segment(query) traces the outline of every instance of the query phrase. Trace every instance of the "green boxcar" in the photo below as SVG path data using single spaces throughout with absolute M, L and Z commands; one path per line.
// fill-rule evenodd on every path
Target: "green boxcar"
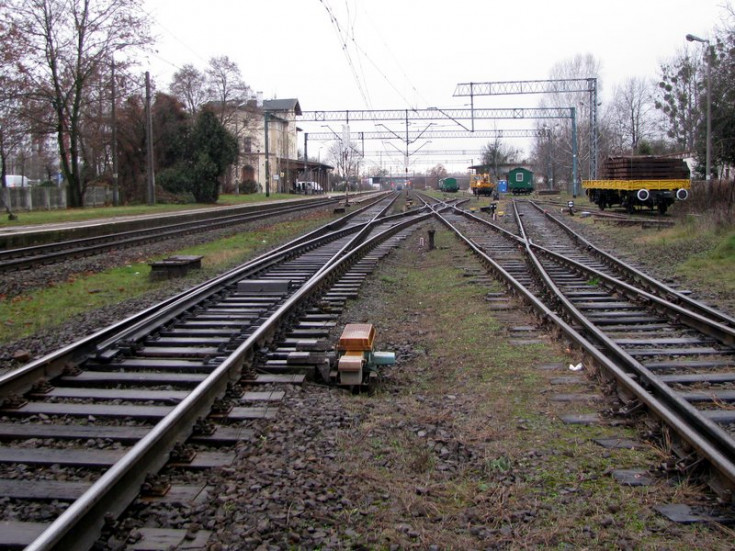
M 507 175 L 508 191 L 515 195 L 520 194 L 531 194 L 534 190 L 533 179 L 534 173 L 527 169 L 519 167 L 509 171 Z
M 450 177 L 439 180 L 439 190 L 445 192 L 457 192 L 459 188 L 458 184 L 456 179 L 451 177 Z

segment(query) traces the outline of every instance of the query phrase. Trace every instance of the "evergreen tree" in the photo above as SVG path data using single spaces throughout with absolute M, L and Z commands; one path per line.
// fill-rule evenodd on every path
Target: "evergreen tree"
M 205 203 L 216 202 L 218 198 L 220 179 L 230 165 L 235 162 L 237 154 L 237 142 L 234 136 L 227 131 L 217 117 L 211 110 L 205 109 L 198 116 L 192 132 L 191 149 L 193 155 L 192 170 L 192 184 L 191 191 L 196 201 Z

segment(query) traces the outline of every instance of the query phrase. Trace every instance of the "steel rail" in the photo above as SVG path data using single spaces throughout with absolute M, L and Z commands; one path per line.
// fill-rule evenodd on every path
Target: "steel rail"
M 440 199 L 424 193 L 417 193 L 416 195 L 420 201 L 421 200 L 425 207 L 431 208 L 433 210 L 438 207 L 445 211 L 448 208 L 458 208 L 462 205 L 470 201 L 470 198 L 455 197 Z M 431 204 L 428 200 L 434 201 Z
M 599 365 L 609 373 L 664 423 L 673 429 L 686 441 L 700 452 L 720 474 L 732 483 L 735 483 L 735 465 L 732 453 L 725 452 L 702 434 L 690 419 L 671 409 L 667 403 L 647 391 L 635 377 L 609 358 L 591 341 L 575 329 L 560 316 L 545 304 L 470 239 L 465 236 L 444 217 L 435 213 L 445 226 L 455 233 L 483 262 L 500 279 L 506 281 L 510 288 L 527 301 L 538 314 L 540 319 L 557 327 L 572 341 L 576 343 Z
M 60 349 L 28 363 L 20 368 L 0 376 L 0 403 L 6 398 L 14 394 L 21 394 L 28 391 L 40 376 L 49 379 L 62 374 L 68 364 L 90 356 L 102 356 L 116 342 L 123 340 L 135 341 L 155 328 L 176 317 L 204 298 L 213 294 L 234 280 L 263 269 L 282 259 L 295 255 L 300 250 L 315 247 L 321 238 L 337 239 L 347 234 L 359 231 L 360 226 L 341 228 L 351 220 L 376 204 L 379 200 L 356 210 L 343 217 L 284 244 L 218 276 L 170 298 Z
M 735 318 L 691 298 L 681 293 L 624 262 L 620 259 L 598 248 L 588 240 L 578 234 L 564 222 L 547 212 L 533 201 L 527 201 L 535 208 L 544 214 L 546 218 L 552 221 L 565 231 L 570 237 L 588 251 L 596 255 L 615 269 L 624 270 L 631 278 L 640 282 L 661 293 L 670 296 L 672 302 L 686 305 L 688 309 L 710 318 L 715 319 L 728 326 L 735 328 Z
M 149 232 L 153 229 L 168 231 L 184 230 L 211 223 L 220 224 L 237 223 L 242 220 L 246 221 L 257 218 L 263 215 L 285 212 L 318 206 L 324 206 L 338 202 L 338 199 L 332 198 L 315 201 L 308 203 L 270 204 L 257 209 L 249 209 L 245 212 L 209 211 L 203 211 L 195 219 L 182 222 L 159 224 L 152 224 L 145 228 L 115 232 L 113 231 L 98 235 L 76 239 L 57 241 L 24 247 L 0 250 L 0 260 L 28 255 L 41 254 L 45 251 L 64 248 L 71 249 L 96 244 L 118 238 L 135 237 Z M 168 215 L 163 218 L 175 218 Z M 145 221 L 152 220 L 145 217 Z
M 194 221 L 163 225 L 96 236 L 13 249 L 0 250 L 0 272 L 25 269 L 40 264 L 58 262 L 70 257 L 91 256 L 115 248 L 135 246 L 149 241 L 177 237 L 187 233 L 215 229 L 250 222 L 271 216 L 315 208 L 336 203 L 340 199 L 331 199 L 307 204 L 280 205 L 252 212 L 213 217 Z
M 399 194 L 395 194 L 393 198 L 386 206 L 373 216 L 355 236 L 340 248 L 333 258 L 338 258 L 354 247 L 363 240 L 365 239 L 372 229 L 372 224 L 380 218 L 385 216 L 388 211 L 393 205 L 398 198 Z M 333 262 L 328 261 L 321 269 L 317 271 L 315 275 L 327 270 Z
M 654 394 L 658 400 L 680 415 L 679 419 L 686 419 L 686 427 L 694 427 L 700 435 L 705 436 L 708 443 L 707 449 L 719 451 L 716 457 L 735 458 L 735 440 L 717 424 L 705 417 L 687 401 L 623 349 L 592 322 L 567 298 L 554 282 L 533 251 L 534 247 L 523 228 L 523 223 L 514 203 L 514 210 L 517 223 L 524 238 L 527 255 L 537 274 L 543 281 L 547 289 L 552 291 L 560 307 L 573 319 L 584 328 L 591 338 L 605 348 L 608 354 L 637 377 L 639 381 L 646 383 L 639 387 L 645 395 Z M 714 464 L 735 484 L 735 463 L 731 461 Z M 674 305 L 656 297 L 648 295 L 662 304 Z M 642 401 L 643 395 L 637 389 L 633 394 Z M 679 426 L 672 426 L 679 433 Z M 626 284 L 625 288 L 630 289 L 633 287 Z M 611 282 L 615 278 L 608 278 Z
M 25 550 L 29 551 L 83 549 L 91 547 L 98 536 L 108 514 L 121 512 L 136 496 L 145 479 L 146 473 L 160 469 L 166 461 L 166 453 L 173 447 L 175 442 L 185 440 L 197 419 L 207 415 L 214 400 L 225 392 L 228 383 L 238 378 L 243 365 L 252 349 L 266 338 L 274 327 L 297 305 L 318 291 L 320 286 L 355 262 L 376 246 L 400 231 L 429 217 L 429 212 L 397 223 L 356 247 L 324 271 L 312 277 L 290 297 L 249 337 L 179 404 L 155 426 L 151 432 L 137 443 L 78 499 L 74 502 Z
M 612 255 L 596 247 L 565 226 L 565 231 L 569 231 L 583 244 L 579 247 L 604 258 L 609 267 L 636 282 L 645 281 L 646 289 L 636 287 L 622 280 L 583 264 L 562 254 L 531 242 L 532 247 L 557 260 L 577 270 L 583 270 L 637 297 L 641 301 L 658 304 L 664 309 L 674 313 L 678 321 L 712 337 L 724 345 L 735 346 L 735 324 L 729 325 L 729 320 L 735 321 L 726 314 L 695 301 L 670 288 L 661 282 L 636 269 Z M 456 209 L 459 213 L 504 235 L 521 243 L 526 239 L 525 230 L 521 229 L 521 237 L 489 221 L 462 210 Z M 540 209 L 544 214 L 554 222 L 562 224 L 552 216 Z M 674 295 L 674 300 L 665 297 Z
M 735 346 L 735 328 L 721 323 L 716 319 L 711 318 L 635 286 L 592 267 L 585 265 L 566 256 L 529 241 L 531 248 L 538 251 L 547 257 L 576 271 L 583 272 L 606 282 L 611 286 L 623 291 L 634 300 L 639 300 L 647 305 L 656 304 L 665 312 L 670 312 L 674 321 L 681 323 L 699 331 L 715 339 L 720 343 L 731 347 Z

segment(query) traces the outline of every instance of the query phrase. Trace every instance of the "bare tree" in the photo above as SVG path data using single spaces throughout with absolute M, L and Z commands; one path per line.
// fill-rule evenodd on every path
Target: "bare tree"
M 174 74 L 170 87 L 171 93 L 182 101 L 192 117 L 196 116 L 199 109 L 208 99 L 207 90 L 206 75 L 191 64 L 187 64 Z
M 38 98 L 48 104 L 53 112 L 62 172 L 67 181 L 69 205 L 75 207 L 83 206 L 83 196 L 87 181 L 84 176 L 82 159 L 83 119 L 86 95 L 115 53 L 147 46 L 151 41 L 147 19 L 141 7 L 141 0 L 7 0 L 11 9 L 7 16 L 18 26 L 25 55 L 24 69 L 33 81 L 33 88 Z
M 428 178 L 427 185 L 433 188 L 438 188 L 438 184 L 440 179 L 446 178 L 448 174 L 446 169 L 443 164 L 437 164 L 428 171 L 427 180 Z
M 592 131 L 590 122 L 591 108 L 589 95 L 569 92 L 544 96 L 539 106 L 561 108 L 576 107 L 578 165 L 579 175 L 588 174 L 590 170 L 590 158 Z M 549 74 L 549 79 L 573 79 L 596 78 L 598 95 L 602 89 L 602 85 L 600 77 L 600 61 L 591 54 L 580 54 L 558 63 L 553 66 Z M 572 133 L 571 122 L 568 118 L 554 123 L 553 138 L 553 146 L 549 150 L 554 154 L 551 164 L 563 174 L 566 180 L 571 182 L 572 164 Z M 545 133 L 540 133 L 540 137 L 536 145 L 537 150 L 547 150 Z M 539 160 L 537 156 L 537 165 Z
M 711 78 L 711 96 L 712 100 L 711 111 L 712 153 L 713 163 L 721 169 L 725 167 L 735 165 L 735 10 L 732 4 L 728 3 L 725 8 L 725 16 L 715 44 L 710 52 L 710 61 L 713 62 Z M 735 189 L 731 190 L 735 195 Z
M 206 70 L 207 84 L 207 92 L 210 99 L 217 107 L 216 111 L 222 124 L 227 125 L 234 116 L 234 111 L 240 105 L 245 103 L 250 95 L 250 88 L 243 80 L 238 65 L 226 56 L 212 57 Z
M 704 93 L 704 70 L 701 60 L 696 57 L 690 57 L 688 50 L 683 50 L 668 62 L 661 66 L 661 78 L 659 83 L 655 100 L 655 106 L 665 114 L 667 136 L 675 142 L 678 146 L 690 151 L 694 150 L 697 127 L 703 118 L 703 113 L 699 108 L 700 98 Z
M 18 39 L 19 29 L 12 22 L 0 20 L 0 191 L 0 200 L 10 217 L 15 220 L 15 216 L 11 211 L 6 199 L 4 190 L 7 186 L 6 177 L 8 170 L 8 161 L 11 154 L 20 144 L 23 138 L 24 130 L 23 120 L 20 114 L 22 110 L 22 97 L 24 84 L 22 75 L 17 71 L 17 65 L 20 59 L 21 51 L 18 47 Z M 7 8 L 3 0 L 0 7 Z
M 612 123 L 610 128 L 618 154 L 629 153 L 638 153 L 639 144 L 644 140 L 651 138 L 654 134 L 654 123 L 652 115 L 655 110 L 652 91 L 653 85 L 644 79 L 632 77 L 627 79 L 620 85 L 616 87 L 609 114 Z
M 500 138 L 496 136 L 495 140 L 482 148 L 482 164 L 492 168 L 494 178 L 496 181 L 499 179 L 501 168 L 506 167 L 510 164 L 518 164 L 521 154 L 520 150 L 502 142 Z
M 351 142 L 345 143 L 340 140 L 332 143 L 328 150 L 327 158 L 334 164 L 337 175 L 341 178 L 348 181 L 357 177 L 362 163 L 362 157 L 358 149 L 357 144 Z

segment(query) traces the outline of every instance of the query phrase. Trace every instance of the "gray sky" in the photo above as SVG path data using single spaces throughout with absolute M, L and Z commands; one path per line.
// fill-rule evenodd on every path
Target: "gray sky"
M 579 54 L 591 54 L 601 62 L 601 101 L 609 101 L 614 87 L 630 77 L 657 78 L 659 65 L 686 47 L 697 48 L 684 40 L 687 32 L 707 38 L 725 15 L 725 0 L 619 0 L 613 3 L 596 0 L 453 0 L 449 2 L 424 2 L 401 0 L 145 0 L 159 41 L 148 67 L 161 89 L 167 89 L 172 73 L 188 62 L 204 70 L 209 57 L 227 55 L 240 66 L 244 80 L 256 91 L 262 91 L 266 99 L 296 97 L 304 110 L 391 109 L 438 107 L 461 108 L 468 99 L 451 97 L 458 82 L 471 82 L 546 79 L 553 65 Z M 479 97 L 477 107 L 535 107 L 539 96 Z M 450 160 L 440 156 L 415 161 L 417 171 Z M 488 141 L 474 140 L 477 151 Z M 440 148 L 466 147 L 445 142 Z M 466 167 L 472 154 L 457 163 Z M 304 127 L 307 132 L 325 131 L 319 128 Z M 425 150 L 436 148 L 438 144 L 427 144 Z M 369 149 L 386 148 L 375 143 Z

